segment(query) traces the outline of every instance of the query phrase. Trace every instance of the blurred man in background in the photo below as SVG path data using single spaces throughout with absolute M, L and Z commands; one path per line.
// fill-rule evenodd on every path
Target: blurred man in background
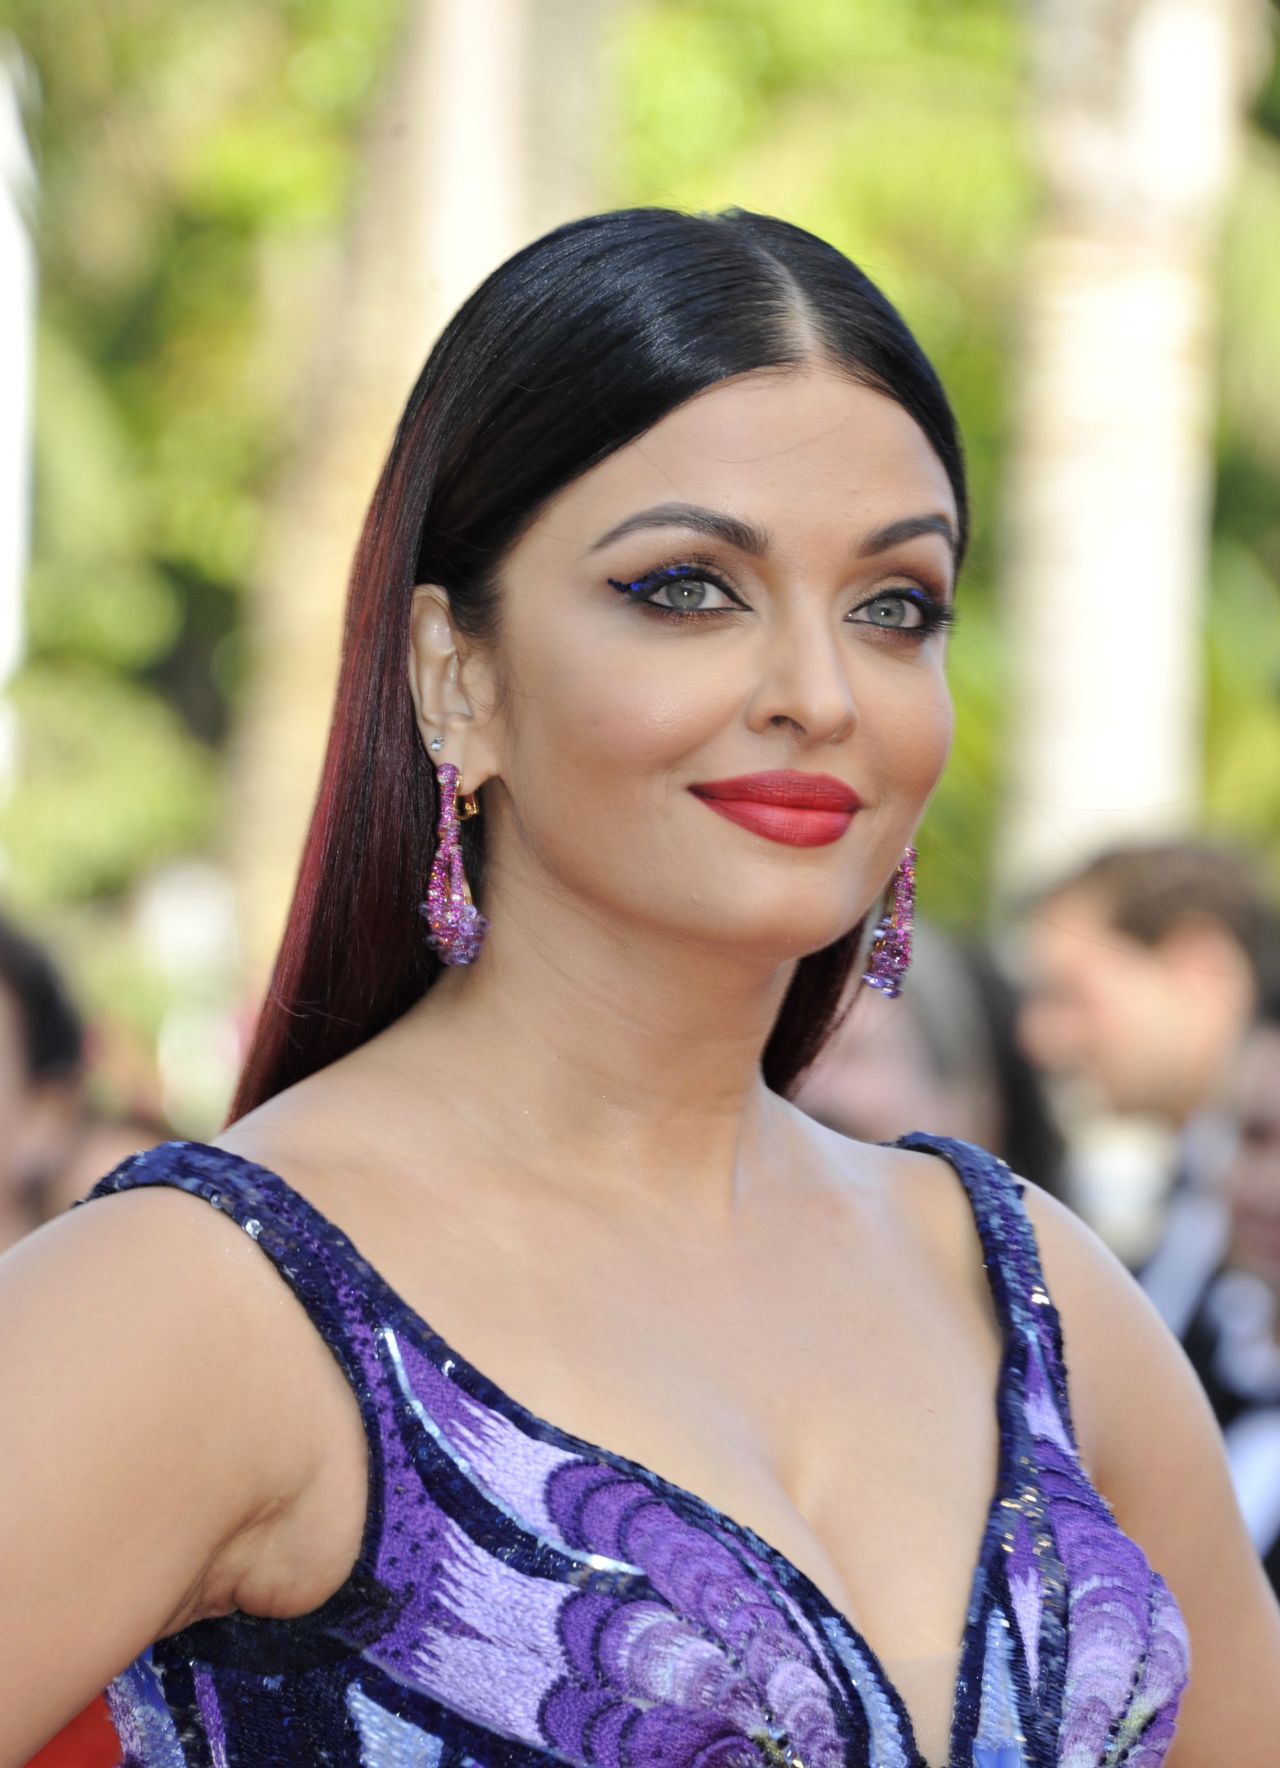
M 1047 1073 L 1076 1085 L 1096 1108 L 1159 1120 L 1174 1134 L 1175 1158 L 1164 1188 L 1165 1224 L 1159 1244 L 1141 1272 L 1145 1288 L 1175 1333 L 1185 1333 L 1192 1304 L 1225 1250 L 1226 1216 L 1216 1186 L 1233 1141 L 1227 1102 L 1260 994 L 1280 966 L 1280 929 L 1251 864 L 1243 855 L 1208 842 L 1158 842 L 1112 848 L 1039 894 L 1022 926 L 1025 990 L 1018 1035 L 1030 1059 Z
M 1221 1424 L 1241 1509 L 1274 1587 L 1280 1592 L 1280 989 L 1272 988 L 1262 1002 L 1258 1022 L 1247 1039 L 1234 1075 L 1233 1097 L 1238 1135 L 1236 1151 L 1222 1178 L 1222 1193 L 1229 1216 L 1225 1255 L 1193 1304 L 1183 1343 Z

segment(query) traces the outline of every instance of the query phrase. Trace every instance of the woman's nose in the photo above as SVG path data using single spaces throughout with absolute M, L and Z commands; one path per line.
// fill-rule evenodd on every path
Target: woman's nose
M 812 624 L 795 622 L 786 630 L 776 629 L 763 640 L 764 666 L 749 709 L 749 724 L 759 732 L 777 724 L 791 727 L 811 743 L 834 743 L 847 739 L 856 725 L 856 710 L 847 657 L 837 635 L 823 623 L 819 631 Z

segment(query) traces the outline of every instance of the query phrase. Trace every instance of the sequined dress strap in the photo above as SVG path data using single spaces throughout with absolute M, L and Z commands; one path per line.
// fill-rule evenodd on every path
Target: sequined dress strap
M 1022 1199 L 1027 1186 L 1002 1159 L 968 1141 L 924 1132 L 913 1132 L 898 1139 L 895 1146 L 939 1155 L 950 1163 L 962 1181 L 971 1202 L 996 1303 L 1004 1330 L 1036 1345 L 1064 1425 L 1075 1442 L 1060 1317 L 1046 1285 L 1033 1226 Z

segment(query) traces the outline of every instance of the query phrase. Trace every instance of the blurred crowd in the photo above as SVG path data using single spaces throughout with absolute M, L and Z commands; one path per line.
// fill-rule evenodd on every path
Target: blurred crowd
M 1020 904 L 1000 949 L 916 922 L 913 964 L 899 1001 L 863 989 L 795 1096 L 810 1114 L 856 1138 L 881 1141 L 915 1129 L 973 1140 L 1089 1219 L 1134 1270 L 1153 1304 L 1184 1345 L 1222 1428 L 1242 1511 L 1268 1574 L 1280 1590 L 1280 916 L 1248 854 L 1208 842 L 1140 843 L 1108 850 Z M 68 1207 L 121 1159 L 174 1133 L 154 1111 L 105 1110 L 94 1072 L 94 1042 L 52 957 L 19 928 L 0 918 L 0 1250 Z M 1146 1223 L 1137 1239 L 1108 1236 L 1107 1188 L 1117 1183 L 1100 1152 L 1097 1124 L 1141 1124 L 1156 1167 L 1138 1188 Z

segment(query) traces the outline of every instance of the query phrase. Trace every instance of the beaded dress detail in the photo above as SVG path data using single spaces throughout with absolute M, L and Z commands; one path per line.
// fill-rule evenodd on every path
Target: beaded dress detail
M 174 1141 L 123 1162 L 90 1197 L 151 1185 L 179 1187 L 225 1213 L 254 1239 L 298 1297 L 358 1395 L 369 1451 L 369 1503 L 358 1560 L 342 1588 L 310 1615 L 285 1621 L 236 1614 L 197 1623 L 149 1647 L 107 1691 L 124 1768 L 762 1768 L 925 1768 L 905 1704 L 869 1644 L 804 1574 L 750 1530 L 642 1466 L 537 1419 L 451 1350 L 366 1262 L 344 1234 L 272 1172 L 208 1145 Z M 1171 1741 L 1190 1662 L 1187 1633 L 1173 1597 L 1091 1483 L 1076 1453 L 1058 1315 L 1045 1288 L 1020 1181 L 992 1156 L 968 1143 L 916 1133 L 892 1145 L 935 1153 L 954 1167 L 973 1209 L 1004 1339 L 998 1389 L 999 1471 L 969 1595 L 945 1768 L 1159 1768 Z

